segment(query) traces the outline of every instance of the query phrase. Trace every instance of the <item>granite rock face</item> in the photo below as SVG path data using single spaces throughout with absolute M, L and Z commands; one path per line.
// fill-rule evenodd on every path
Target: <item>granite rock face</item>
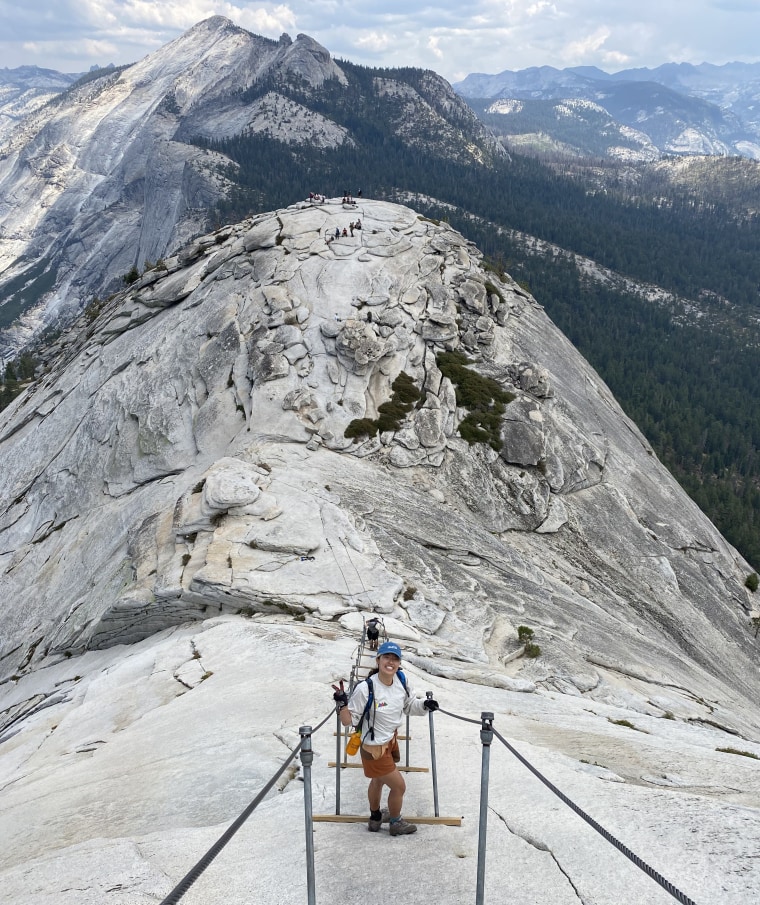
M 327 82 L 333 91 L 348 88 L 348 77 L 324 47 L 305 34 L 273 40 L 250 33 L 222 16 L 212 16 L 132 66 L 101 70 L 45 105 L 23 104 L 14 128 L 5 130 L 0 114 L 0 273 L 0 293 L 8 314 L 0 332 L 0 361 L 12 358 L 48 325 L 66 326 L 87 305 L 123 287 L 123 276 L 169 257 L 210 226 L 215 205 L 234 191 L 234 172 L 239 165 L 226 155 L 199 145 L 199 138 L 215 142 L 241 135 L 263 135 L 284 146 L 305 145 L 335 152 L 360 140 L 348 128 L 314 106 Z M 441 77 L 428 71 L 414 87 L 387 79 L 372 88 L 380 99 L 385 93 L 385 83 L 403 96 L 388 124 L 390 132 L 406 145 L 433 148 L 443 157 L 476 165 L 507 154 L 501 144 Z M 372 253 L 394 255 L 396 242 L 384 237 Z M 278 358 L 271 362 L 275 372 L 286 366 Z
M 578 691 L 600 667 L 653 676 L 653 686 L 677 683 L 712 701 L 757 696 L 745 577 L 751 570 L 682 492 L 596 375 L 546 317 L 542 309 L 506 275 L 485 274 L 478 250 L 445 224 L 432 223 L 405 207 L 367 200 L 352 208 L 335 200 L 269 212 L 196 240 L 106 305 L 95 320 L 62 345 L 44 377 L 0 416 L 0 593 L 3 599 L 2 674 L 17 675 L 47 659 L 138 641 L 168 627 L 222 613 L 277 613 L 329 623 L 348 615 L 374 612 L 402 621 L 442 656 L 501 670 L 518 648 L 517 625 L 533 626 L 543 655 L 521 667 L 526 681 Z M 468 413 L 437 357 L 452 350 L 467 354 L 471 373 L 491 377 L 508 393 L 497 444 L 467 444 L 458 431 Z M 403 373 L 420 395 L 387 429 L 349 438 L 346 430 L 359 419 L 375 421 L 394 400 L 393 382 Z M 724 721 L 755 721 L 742 706 Z M 344 238 L 341 230 L 360 217 L 363 228 Z

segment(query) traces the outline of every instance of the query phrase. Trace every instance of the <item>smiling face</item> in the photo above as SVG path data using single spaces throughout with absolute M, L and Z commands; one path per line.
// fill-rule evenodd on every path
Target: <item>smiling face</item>
M 398 656 L 394 654 L 384 654 L 377 658 L 378 672 L 381 681 L 388 685 L 392 684 L 393 678 L 400 666 L 401 662 Z

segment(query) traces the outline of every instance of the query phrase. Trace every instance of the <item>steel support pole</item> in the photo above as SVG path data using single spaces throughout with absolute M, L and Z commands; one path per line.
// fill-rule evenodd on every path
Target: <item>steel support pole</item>
M 299 732 L 302 741 L 300 757 L 303 770 L 304 792 L 305 831 L 306 843 L 307 891 L 307 905 L 316 905 L 315 888 L 314 849 L 314 839 L 312 797 L 311 766 L 313 762 L 312 738 L 312 727 L 307 725 L 299 728 Z
M 434 720 L 433 711 L 428 711 L 431 755 L 431 772 L 433 784 L 434 810 L 434 814 L 437 818 L 439 814 L 437 771 L 435 743 Z M 426 691 L 426 699 L 433 699 L 433 691 Z
M 336 735 L 336 770 L 335 787 L 336 791 L 335 814 L 340 815 L 340 803 L 341 763 L 341 753 L 343 738 L 343 728 L 339 714 L 336 713 L 337 726 Z
M 490 756 L 490 748 L 493 738 L 493 712 L 481 712 L 481 728 L 482 756 L 479 822 L 479 833 L 476 894 L 476 905 L 484 905 L 484 897 L 486 854 L 487 826 Z

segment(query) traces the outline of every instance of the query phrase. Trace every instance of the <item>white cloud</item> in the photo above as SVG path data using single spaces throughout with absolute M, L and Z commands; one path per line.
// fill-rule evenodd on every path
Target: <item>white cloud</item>
M 381 52 L 387 50 L 394 42 L 393 36 L 388 33 L 372 31 L 367 33 L 361 34 L 356 37 L 356 46 L 374 53 Z
M 540 0 L 540 2 L 532 3 L 526 7 L 525 12 L 528 17 L 532 17 L 547 14 L 556 15 L 558 11 L 556 6 L 552 3 L 546 2 L 546 0 Z
M 597 56 L 596 52 L 602 48 L 610 36 L 610 31 L 605 25 L 596 29 L 593 33 L 582 36 L 579 40 L 571 42 L 563 49 L 562 54 L 568 65 L 578 65 L 592 56 Z
M 632 57 L 626 54 L 618 51 L 605 51 L 602 55 L 603 66 L 600 68 L 611 69 L 619 69 L 628 67 L 631 63 Z
M 310 34 L 334 55 L 368 65 L 429 67 L 454 80 L 472 71 L 491 72 L 542 65 L 595 65 L 609 69 L 627 66 L 655 66 L 671 60 L 721 63 L 733 59 L 752 61 L 760 59 L 755 36 L 760 32 L 760 5 L 754 0 L 639 0 L 635 4 L 618 0 L 475 0 L 465 5 L 459 0 L 289 0 L 274 3 L 263 0 L 35 0 L 34 4 L 0 0 L 0 52 L 3 65 L 14 66 L 29 63 L 74 71 L 88 68 L 93 63 L 135 61 L 210 15 L 222 15 L 252 32 L 276 38 L 283 32 Z
M 220 2 L 214 0 L 138 0 L 85 0 L 84 4 L 91 22 L 117 22 L 121 25 L 147 29 L 153 27 L 183 31 L 191 27 L 198 22 L 215 15 L 225 16 L 244 28 L 256 28 L 266 31 L 295 27 L 295 15 L 292 9 L 284 4 L 264 4 L 254 5 L 244 2 Z
M 440 49 L 439 44 L 440 39 L 435 36 L 431 36 L 428 40 L 427 45 L 430 50 L 434 56 L 438 59 L 443 59 L 444 55 L 443 51 Z

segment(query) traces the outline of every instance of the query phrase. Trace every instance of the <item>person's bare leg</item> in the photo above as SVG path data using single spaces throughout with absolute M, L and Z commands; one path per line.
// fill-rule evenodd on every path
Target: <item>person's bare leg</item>
M 384 777 L 377 778 L 371 778 L 368 789 L 368 798 L 370 811 L 376 811 L 380 810 L 382 790 L 384 783 Z
M 391 818 L 399 817 L 402 811 L 403 799 L 406 790 L 406 786 L 404 778 L 396 768 L 392 773 L 382 777 L 384 784 L 388 786 L 389 790 L 388 801 L 388 807 Z

